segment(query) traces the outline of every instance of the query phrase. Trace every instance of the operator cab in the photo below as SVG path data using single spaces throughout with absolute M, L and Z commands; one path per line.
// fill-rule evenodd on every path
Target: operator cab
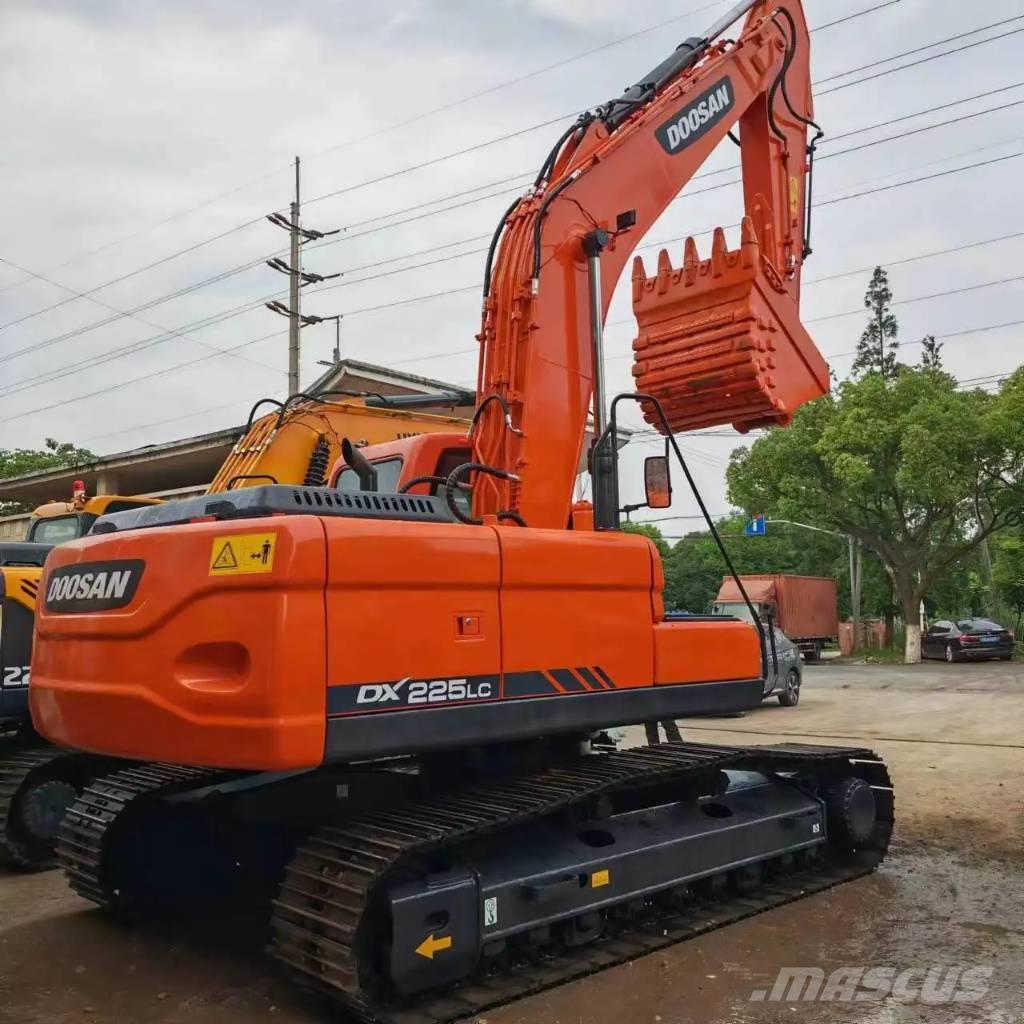
M 83 481 L 75 481 L 71 502 L 55 501 L 39 506 L 34 510 L 27 535 L 27 542 L 52 546 L 81 538 L 87 535 L 98 518 L 104 515 L 162 503 L 161 499 L 112 495 L 99 495 L 88 499 Z
M 346 494 L 370 490 L 391 494 L 405 493 L 437 496 L 445 502 L 446 480 L 457 468 L 472 461 L 472 452 L 466 435 L 432 433 L 356 448 L 347 442 L 343 446 L 343 454 L 333 466 L 328 485 Z M 467 517 L 471 510 L 471 491 L 468 486 L 460 485 L 452 490 L 452 502 Z M 372 486 L 368 487 L 367 465 L 373 470 Z

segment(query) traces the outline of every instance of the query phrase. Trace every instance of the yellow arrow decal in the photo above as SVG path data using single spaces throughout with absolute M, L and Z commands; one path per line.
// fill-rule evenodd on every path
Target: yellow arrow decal
M 415 952 L 419 955 L 432 960 L 437 952 L 452 948 L 453 943 L 451 936 L 443 936 L 435 938 L 434 934 L 430 934 L 419 946 L 416 947 Z

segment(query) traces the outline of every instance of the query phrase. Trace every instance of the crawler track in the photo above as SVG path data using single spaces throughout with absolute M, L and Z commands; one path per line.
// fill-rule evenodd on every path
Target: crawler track
M 11 812 L 18 797 L 29 776 L 69 755 L 49 745 L 36 750 L 23 750 L 3 756 L 0 760 L 0 864 L 24 871 L 38 871 L 54 865 L 54 856 L 39 856 L 36 851 L 31 850 L 11 826 Z
M 121 894 L 117 881 L 109 877 L 106 858 L 108 842 L 115 826 L 123 826 L 131 814 L 158 800 L 182 790 L 201 787 L 233 774 L 222 771 L 171 765 L 142 763 L 95 780 L 84 791 L 68 812 L 58 838 L 57 857 L 68 878 L 71 888 L 78 894 L 104 908 L 115 911 L 124 909 L 119 905 Z
M 569 981 L 873 871 L 885 856 L 894 822 L 891 783 L 883 762 L 869 750 L 788 745 L 752 749 L 679 743 L 586 757 L 536 774 L 453 790 L 420 803 L 363 815 L 317 831 L 302 844 L 288 869 L 272 914 L 272 953 L 300 982 L 324 992 L 362 1021 L 392 1024 L 443 1024 Z M 377 932 L 370 922 L 382 886 L 421 855 L 453 851 L 466 841 L 515 827 L 606 794 L 656 785 L 688 783 L 723 769 L 797 773 L 818 779 L 855 775 L 864 779 L 875 789 L 879 815 L 873 836 L 863 848 L 847 855 L 829 846 L 818 861 L 805 859 L 796 872 L 768 863 L 760 887 L 743 895 L 724 887 L 711 890 L 717 895 L 674 908 L 650 903 L 628 923 L 607 921 L 602 940 L 577 949 L 540 950 L 517 961 L 511 958 L 453 987 L 405 1002 L 393 997 L 375 975 L 373 943 Z

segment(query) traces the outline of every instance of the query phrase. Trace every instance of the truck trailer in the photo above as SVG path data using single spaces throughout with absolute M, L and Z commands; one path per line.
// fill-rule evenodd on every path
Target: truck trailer
M 739 576 L 753 606 L 766 626 L 769 618 L 798 646 L 808 661 L 818 661 L 824 644 L 838 642 L 838 620 L 837 582 L 833 578 L 777 574 L 754 574 Z M 749 620 L 750 612 L 736 581 L 731 577 L 724 577 L 713 607 L 714 614 L 732 615 Z

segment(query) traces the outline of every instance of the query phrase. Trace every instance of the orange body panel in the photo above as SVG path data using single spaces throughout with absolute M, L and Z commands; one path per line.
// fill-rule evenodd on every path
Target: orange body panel
M 500 622 L 498 606 L 500 571 L 498 544 L 494 529 L 453 524 L 326 519 L 324 525 L 328 541 L 327 616 L 327 680 L 332 689 L 399 680 L 499 674 L 501 665 Z M 359 710 L 374 711 L 369 703 Z M 344 695 L 334 694 L 340 705 Z
M 309 767 L 322 762 L 325 726 L 324 584 L 326 568 L 323 521 L 304 516 L 272 518 L 235 523 L 209 522 L 88 538 L 55 548 L 46 564 L 42 594 L 46 594 L 52 572 L 63 566 L 98 560 L 142 559 L 145 564 L 136 596 L 125 608 L 98 613 L 52 613 L 39 603 L 30 700 L 36 728 L 54 742 L 98 753 L 142 759 L 217 766 L 277 769 Z M 256 532 L 275 532 L 277 539 L 272 572 L 214 577 L 208 572 L 216 539 Z
M 654 628 L 655 684 L 688 683 L 758 677 L 761 672 L 761 657 L 759 637 L 753 626 L 739 622 L 698 620 L 690 622 L 684 620 L 658 623 Z
M 505 528 L 497 531 L 501 545 L 502 569 L 501 604 L 505 673 L 547 669 L 572 669 L 584 666 L 600 666 L 620 688 L 651 685 L 653 678 L 653 653 L 651 608 L 652 570 L 651 544 L 646 538 L 625 534 L 605 534 Z
M 202 522 L 95 536 L 55 549 L 45 568 L 44 594 L 60 568 L 129 559 L 145 563 L 137 590 L 124 607 L 95 613 L 39 609 L 31 701 L 35 724 L 48 739 L 81 749 L 132 758 L 260 770 L 306 769 L 324 763 L 326 719 L 505 701 L 512 717 L 516 698 L 585 699 L 588 692 L 649 688 L 656 684 L 755 679 L 761 674 L 756 633 L 742 622 L 661 624 L 653 611 L 661 605 L 662 576 L 653 544 L 642 536 L 355 518 L 278 515 L 232 522 Z M 225 539 L 273 532 L 276 543 L 271 567 L 265 572 L 217 575 L 209 569 Z M 345 749 L 333 749 L 331 757 L 345 759 Z

